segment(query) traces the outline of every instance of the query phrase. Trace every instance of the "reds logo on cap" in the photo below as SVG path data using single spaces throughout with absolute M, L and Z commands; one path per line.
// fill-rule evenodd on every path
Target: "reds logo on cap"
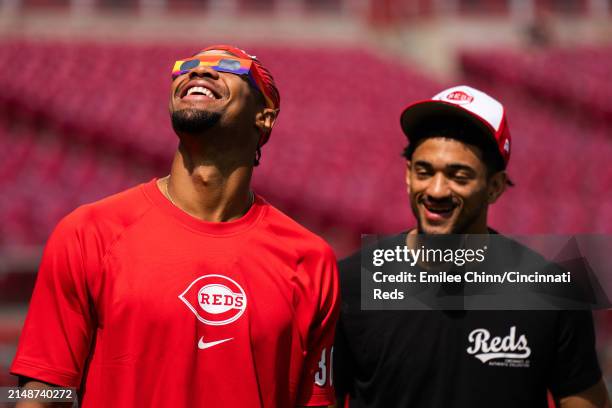
M 469 86 L 460 85 L 442 91 L 429 99 L 410 104 L 403 110 L 400 120 L 403 131 L 412 143 L 414 135 L 418 130 L 422 123 L 435 117 L 439 118 L 443 115 L 452 116 L 470 121 L 482 129 L 486 135 L 491 137 L 497 146 L 498 151 L 504 163 L 504 169 L 509 160 L 511 148 L 511 137 L 508 126 L 505 109 L 500 102 L 483 92 Z
M 444 99 L 449 100 L 447 101 L 459 104 L 468 104 L 474 101 L 474 97 L 464 91 L 454 91 L 445 96 Z
M 200 277 L 193 281 L 179 297 L 196 316 L 199 320 L 205 324 L 216 326 L 229 324 L 237 320 L 246 311 L 247 299 L 245 292 L 239 284 L 233 280 L 222 275 L 213 274 Z

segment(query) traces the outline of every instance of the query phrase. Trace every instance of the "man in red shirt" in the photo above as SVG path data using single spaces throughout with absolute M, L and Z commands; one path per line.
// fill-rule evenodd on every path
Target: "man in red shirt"
M 75 210 L 60 222 L 47 243 L 20 343 L 11 370 L 25 387 L 38 388 L 50 385 L 77 387 L 82 407 L 268 407 L 323 406 L 334 404 L 331 380 L 332 343 L 338 312 L 338 287 L 335 257 L 325 241 L 303 228 L 250 190 L 250 180 L 262 145 L 267 141 L 279 111 L 279 95 L 270 72 L 254 57 L 236 48 L 217 44 L 175 64 L 169 106 L 173 127 L 180 141 L 169 176 L 152 181 Z

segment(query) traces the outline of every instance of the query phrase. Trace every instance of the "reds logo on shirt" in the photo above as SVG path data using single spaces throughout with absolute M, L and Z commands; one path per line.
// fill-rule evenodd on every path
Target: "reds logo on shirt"
M 483 328 L 478 328 L 472 331 L 468 336 L 468 340 L 471 345 L 466 349 L 467 353 L 475 357 L 483 363 L 488 363 L 492 366 L 513 367 L 529 367 L 529 362 L 528 358 L 531 354 L 531 350 L 528 344 L 527 336 L 525 334 L 517 335 L 517 331 L 516 326 L 512 326 L 509 331 L 508 335 L 502 338 L 501 336 L 492 336 L 488 330 Z M 501 359 L 503 361 L 493 361 Z
M 445 96 L 445 99 L 456 104 L 467 104 L 471 103 L 474 99 L 473 96 L 469 95 L 467 92 L 463 91 L 454 91 Z
M 222 275 L 212 274 L 200 277 L 193 281 L 179 297 L 196 316 L 199 320 L 205 324 L 216 326 L 229 324 L 237 320 L 243 314 L 246 309 L 247 303 L 247 298 L 245 293 L 241 286 L 235 281 Z

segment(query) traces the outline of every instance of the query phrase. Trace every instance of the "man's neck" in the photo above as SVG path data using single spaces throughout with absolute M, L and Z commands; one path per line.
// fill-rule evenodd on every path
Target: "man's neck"
M 181 146 L 175 155 L 169 176 L 158 181 L 158 187 L 174 205 L 196 218 L 211 222 L 225 222 L 234 220 L 239 218 L 247 212 L 252 202 L 250 190 L 250 184 L 253 167 L 247 160 L 232 160 L 227 157 L 223 160 L 216 160 L 193 153 Z

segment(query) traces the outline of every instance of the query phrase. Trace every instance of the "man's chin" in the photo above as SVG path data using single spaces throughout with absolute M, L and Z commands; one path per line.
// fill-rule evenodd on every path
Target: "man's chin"
M 220 113 L 194 109 L 184 109 L 182 110 L 178 110 L 171 113 L 171 119 L 173 128 L 177 133 L 196 134 L 205 132 L 215 126 L 219 121 L 221 117 Z
M 425 222 L 419 222 L 419 232 L 423 234 L 432 235 L 436 235 L 453 234 L 453 223 L 448 222 L 443 224 L 435 225 L 429 224 Z

